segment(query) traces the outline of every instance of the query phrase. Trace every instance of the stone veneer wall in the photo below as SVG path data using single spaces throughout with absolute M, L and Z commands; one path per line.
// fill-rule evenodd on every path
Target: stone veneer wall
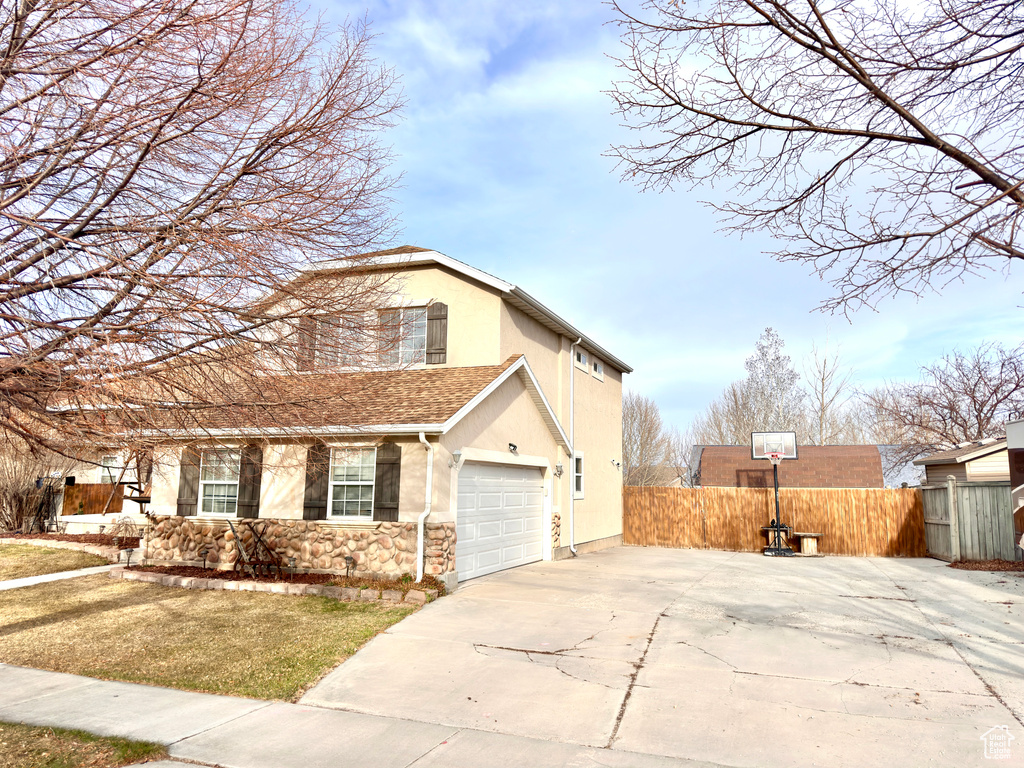
M 408 522 L 381 522 L 374 528 L 347 528 L 343 525 L 318 521 L 259 519 L 250 522 L 258 524 L 269 547 L 285 560 L 294 556 L 299 569 L 345 573 L 345 557 L 350 554 L 354 560 L 354 575 L 398 579 L 404 574 L 416 575 L 416 524 Z M 203 559 L 199 552 L 204 546 L 208 549 L 206 563 L 215 568 L 231 568 L 236 558 L 235 541 L 226 523 L 181 516 L 154 516 L 144 538 L 144 556 L 150 564 L 200 564 Z M 429 523 L 425 524 L 425 574 L 439 576 L 455 571 L 455 523 Z M 244 542 L 250 542 L 252 535 L 248 520 L 232 520 Z

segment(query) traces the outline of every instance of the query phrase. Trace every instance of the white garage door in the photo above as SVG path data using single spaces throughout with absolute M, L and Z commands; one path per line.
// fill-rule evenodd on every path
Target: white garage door
M 540 469 L 515 466 L 466 463 L 459 472 L 456 562 L 459 581 L 469 579 L 542 559 L 543 499 L 543 481 Z

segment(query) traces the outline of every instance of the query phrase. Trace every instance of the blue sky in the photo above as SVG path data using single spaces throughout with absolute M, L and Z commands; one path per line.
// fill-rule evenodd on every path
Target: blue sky
M 377 36 L 375 54 L 399 73 L 407 103 L 401 123 L 390 134 L 403 181 L 395 196 L 403 233 L 397 242 L 432 248 L 521 286 L 635 368 L 624 385 L 657 400 L 668 423 L 682 428 L 732 381 L 744 377 L 743 363 L 766 325 L 776 328 L 799 369 L 812 344 L 836 346 L 859 386 L 869 387 L 887 380 L 916 377 L 918 367 L 953 349 L 988 340 L 1019 344 L 1024 287 L 1019 274 L 997 272 L 944 287 L 939 294 L 891 299 L 846 318 L 816 312 L 815 307 L 831 294 L 829 286 L 802 266 L 778 263 L 763 253 L 773 247 L 768 237 L 723 235 L 714 212 L 699 201 L 729 194 L 726 188 L 644 193 L 620 178 L 606 152 L 610 145 L 628 140 L 604 92 L 617 73 L 608 56 L 620 50 L 609 7 L 600 2 L 378 2 L 371 4 L 321 0 L 314 7 L 329 23 L 367 15 Z

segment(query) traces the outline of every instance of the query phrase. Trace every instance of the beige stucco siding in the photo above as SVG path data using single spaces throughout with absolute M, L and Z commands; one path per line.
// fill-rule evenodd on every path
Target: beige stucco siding
M 584 498 L 575 502 L 575 543 L 581 543 L 622 534 L 621 475 L 611 460 L 621 461 L 622 374 L 597 357 L 604 366 L 603 380 L 594 376 L 592 367 L 595 357 L 589 352 L 586 371 L 574 365 L 570 349 L 573 341 L 554 332 L 513 306 L 502 303 L 501 353 L 503 358 L 519 353 L 524 354 L 564 430 L 569 434 L 571 398 L 575 398 L 575 446 L 584 455 L 585 469 Z M 562 512 L 562 545 L 569 544 L 568 511 L 572 491 L 571 460 L 560 452 L 556 462 L 563 462 L 565 475 L 555 482 L 553 507 Z M 575 378 L 575 391 L 570 391 L 570 374 Z
M 622 484 L 621 471 L 612 461 L 621 462 L 622 385 L 620 373 L 606 366 L 603 382 L 574 366 L 575 386 L 575 448 L 584 455 L 584 498 L 575 500 L 575 543 L 583 543 L 622 534 Z M 563 524 L 563 544 L 568 543 L 568 537 Z
M 568 342 L 563 343 L 564 338 L 545 327 L 528 315 L 502 301 L 501 320 L 500 356 L 503 361 L 514 355 L 525 355 L 541 387 L 555 412 L 557 418 L 564 422 L 563 415 L 567 412 L 568 393 L 562 396 L 562 390 L 567 388 L 568 352 Z
M 501 297 L 496 290 L 441 268 L 429 267 L 415 267 L 400 272 L 396 280 L 396 303 L 405 306 L 424 306 L 436 300 L 448 305 L 447 361 L 443 367 L 494 365 L 504 360 L 499 351 Z
M 175 515 L 177 511 L 177 497 L 179 485 L 181 446 L 168 446 L 157 448 L 154 452 L 154 464 L 151 489 L 151 502 L 148 506 L 147 511 L 155 515 Z
M 462 450 L 465 456 L 480 461 L 482 451 L 487 462 L 536 465 L 543 460 L 545 477 L 550 477 L 551 471 L 560 458 L 557 442 L 535 406 L 521 378 L 517 375 L 509 378 L 441 439 L 441 465 L 445 469 L 437 475 L 439 495 L 445 499 L 444 510 L 439 510 L 435 521 L 455 521 L 458 474 L 448 468 L 448 461 L 456 450 Z M 509 452 L 509 442 L 517 446 L 517 456 Z M 553 501 L 553 513 L 557 513 L 557 503 Z

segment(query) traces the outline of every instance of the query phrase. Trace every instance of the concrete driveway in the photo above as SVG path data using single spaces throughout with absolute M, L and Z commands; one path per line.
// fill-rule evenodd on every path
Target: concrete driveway
M 310 691 L 301 703 L 598 748 L 618 765 L 634 752 L 737 766 L 993 765 L 983 750 L 1008 736 L 1010 757 L 998 765 L 1024 765 L 1024 579 L 1017 575 L 956 571 L 937 561 L 870 558 L 773 559 L 751 554 L 620 547 L 562 562 L 535 564 L 475 580 L 385 632 Z

